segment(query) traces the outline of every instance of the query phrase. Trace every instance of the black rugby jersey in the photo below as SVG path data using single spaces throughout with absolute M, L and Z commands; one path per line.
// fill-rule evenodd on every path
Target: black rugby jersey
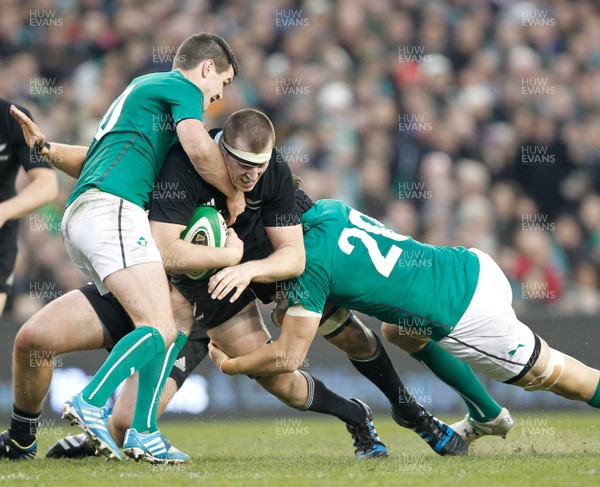
M 278 151 L 274 148 L 268 167 L 251 192 L 245 193 L 246 207 L 243 213 L 239 215 L 233 227 L 239 237 L 244 243 L 244 254 L 243 261 L 252 260 L 252 253 L 270 243 L 263 227 L 290 226 L 300 224 L 300 213 L 296 203 L 294 184 L 290 168 Z M 196 207 L 204 205 L 213 206 L 227 216 L 226 197 L 213 186 L 209 184 L 199 176 L 181 145 L 177 144 L 170 151 L 155 184 L 151 202 L 149 216 L 151 220 L 187 226 Z M 212 129 L 209 134 L 214 138 L 222 131 Z M 178 281 L 198 282 L 178 275 Z

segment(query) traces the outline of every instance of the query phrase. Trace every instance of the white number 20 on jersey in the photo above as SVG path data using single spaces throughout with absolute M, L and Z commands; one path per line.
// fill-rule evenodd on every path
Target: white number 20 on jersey
M 371 223 L 370 220 L 380 225 L 376 220 L 370 218 L 356 210 L 351 209 L 349 216 L 350 222 L 358 228 L 345 228 L 342 232 L 339 238 L 338 243 L 339 248 L 345 253 L 350 255 L 356 246 L 349 241 L 351 237 L 358 238 L 363 244 L 367 250 L 373 264 L 377 271 L 385 277 L 388 277 L 396 264 L 402 252 L 401 248 L 395 245 L 391 246 L 386 256 L 384 256 L 378 247 L 377 242 L 370 234 L 381 235 L 393 240 L 400 242 L 408 239 L 408 237 L 396 233 L 384 227 Z

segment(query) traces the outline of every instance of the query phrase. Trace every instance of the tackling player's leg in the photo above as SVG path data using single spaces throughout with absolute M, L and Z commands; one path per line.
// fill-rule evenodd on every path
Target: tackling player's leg
M 523 324 L 521 331 L 527 330 L 536 344 L 527 356 L 519 356 L 517 351 L 511 366 L 494 373 L 485 364 L 490 361 L 485 352 L 498 356 L 503 353 L 493 345 L 478 344 L 476 352 L 469 350 L 463 360 L 470 363 L 474 368 L 496 380 L 521 387 L 527 391 L 548 390 L 569 399 L 585 402 L 594 408 L 600 408 L 600 371 L 589 367 L 573 358 L 549 347 L 545 341 L 535 335 Z M 496 418 L 486 422 L 477 421 L 468 415 L 454 427 L 471 441 L 485 435 L 504 435 L 512 429 L 513 421 L 505 408 Z M 508 336 L 500 330 L 492 331 L 490 336 L 500 342 Z M 504 351 L 507 356 L 512 351 L 507 347 Z M 521 363 L 520 369 L 515 369 L 514 363 Z M 514 376 L 509 379 L 505 378 L 510 374 Z M 508 338 L 518 338 L 509 334 Z
M 160 418 L 165 409 L 175 394 L 181 387 L 186 378 L 205 357 L 208 353 L 208 338 L 197 340 L 188 340 L 178 357 L 177 361 L 181 361 L 182 365 L 173 367 L 164 387 L 157 406 L 157 418 Z M 131 426 L 133 419 L 138 386 L 138 374 L 135 374 L 126 380 L 113 407 L 112 412 L 107 421 L 109 430 L 117 445 L 122 446 L 126 432 Z M 84 433 L 73 437 L 68 437 L 57 441 L 49 450 L 47 456 L 51 458 L 77 458 L 96 455 L 95 450 Z
M 392 407 L 392 416 L 395 422 L 401 426 L 411 429 L 421 436 L 435 452 L 441 455 L 459 455 L 468 453 L 466 445 L 458 435 L 442 421 L 432 416 L 423 406 L 418 403 L 406 389 L 379 338 L 375 333 L 370 330 L 352 313 L 346 310 L 340 309 L 347 317 L 341 327 L 324 336 L 328 341 L 346 353 L 350 361 L 357 370 L 381 390 L 388 399 Z M 322 326 L 327 326 L 326 320 Z
M 101 295 L 96 286 L 86 286 L 85 291 L 95 317 L 99 317 L 115 341 L 120 339 L 132 330 L 134 325 L 124 308 L 111 294 Z M 137 373 L 132 378 L 128 379 L 114 409 L 117 413 L 107 418 L 107 431 L 116 448 L 122 445 L 124 436 L 134 421 L 134 414 L 139 384 Z M 154 456 L 145 451 L 140 452 L 139 443 L 140 438 L 138 434 L 134 434 L 130 436 L 134 445 L 124 445 L 132 448 L 132 455 L 137 454 L 138 459 L 143 454 L 145 460 L 155 463 L 179 463 L 187 461 L 188 457 L 175 449 L 162 436 L 159 442 L 164 448 Z M 95 448 L 91 448 L 89 440 L 78 435 L 75 437 L 62 439 L 55 444 L 49 452 L 49 456 L 53 458 L 86 456 L 92 454 Z M 187 333 L 192 321 L 191 308 L 187 302 L 176 290 L 172 289 L 171 300 L 178 322 L 184 326 L 183 330 Z M 192 369 L 206 354 L 207 346 L 206 342 L 198 346 L 196 341 L 190 345 L 186 344 L 187 350 L 193 350 L 193 355 L 186 351 L 188 363 Z M 174 392 L 169 390 L 161 395 L 161 400 L 152 397 L 149 401 L 159 415 L 167 404 L 166 395 L 172 396 Z M 167 379 L 175 357 L 171 355 L 171 360 L 164 368 L 166 374 L 159 385 L 151 390 L 159 390 Z M 145 428 L 145 422 L 149 416 L 145 415 L 138 418 L 141 423 L 140 429 Z M 178 377 L 176 373 L 171 370 L 171 376 Z
M 571 357 L 549 347 L 546 342 L 532 332 L 530 328 L 518 320 L 512 306 L 512 289 L 505 275 L 489 255 L 476 250 L 480 263 L 480 272 L 476 290 L 469 306 L 457 324 L 448 335 L 439 340 L 440 346 L 448 352 L 470 364 L 473 368 L 497 381 L 520 386 L 528 391 L 548 390 L 569 399 L 583 401 L 596 408 L 600 408 L 600 371 L 589 367 Z M 477 434 L 495 434 L 510 422 L 501 414 L 496 420 L 485 423 L 466 421 Z
M 512 306 L 512 289 L 508 280 L 500 268 L 489 255 L 476 250 L 480 263 L 480 272 L 477 287 L 470 304 L 461 319 L 448 335 L 439 341 L 440 345 L 451 353 L 470 363 L 472 367 L 499 381 L 520 386 L 529 391 L 538 390 L 549 390 L 564 397 L 585 402 L 594 407 L 600 407 L 599 379 L 600 372 L 583 364 L 575 359 L 549 347 L 546 342 L 532 332 L 530 328 L 518 320 Z
M 540 346 L 539 355 L 529 371 L 517 380 L 510 383 L 523 387 L 526 391 L 548 390 L 568 399 L 585 402 L 593 407 L 600 408 L 600 372 L 565 354 L 548 346 L 544 340 L 540 338 Z
M 63 218 L 62 229 L 66 248 L 73 262 L 88 273 L 102 292 L 111 291 L 126 310 L 137 329 L 121 339 L 88 385 L 78 394 L 66 402 L 63 407 L 63 415 L 82 428 L 102 453 L 114 458 L 121 459 L 123 455 L 108 433 L 104 405 L 116 387 L 135 371 L 143 369 L 146 364 L 151 363 L 151 367 L 160 368 L 164 365 L 164 351 L 177 339 L 177 331 L 169 297 L 169 287 L 160 254 L 151 236 L 148 220 L 143 209 L 111 194 L 90 190 L 79 196 L 67 209 Z M 152 394 L 141 394 L 137 406 L 140 417 L 152 411 Z M 153 374 L 147 374 L 148 381 L 141 380 L 139 385 L 151 391 L 158 387 Z M 154 433 L 155 426 L 151 420 L 148 433 Z M 89 233 L 90 224 L 96 229 L 94 236 Z M 112 238 L 118 233 L 119 239 Z
M 156 423 L 157 415 L 162 413 L 161 402 L 162 392 L 177 358 L 184 347 L 193 322 L 192 308 L 178 291 L 171 287 L 170 292 L 169 304 L 174 308 L 176 322 L 182 326 L 174 343 L 154 360 L 161 366 L 157 368 L 154 363 L 149 363 L 138 371 L 138 385 L 135 400 L 136 405 L 131 426 L 125 433 L 123 441 L 123 450 L 126 455 L 136 460 L 143 460 L 154 464 L 161 463 L 186 463 L 190 461 L 190 457 L 176 449 L 159 431 Z
M 495 435 L 505 437 L 514 428 L 514 423 L 507 409 L 498 405 L 485 389 L 469 365 L 442 348 L 435 342 L 426 337 L 420 337 L 404 330 L 395 325 L 387 323 L 382 323 L 382 333 L 386 340 L 408 353 L 458 393 L 466 404 L 468 412 L 464 419 L 450 426 L 456 431 L 469 443 L 484 435 Z

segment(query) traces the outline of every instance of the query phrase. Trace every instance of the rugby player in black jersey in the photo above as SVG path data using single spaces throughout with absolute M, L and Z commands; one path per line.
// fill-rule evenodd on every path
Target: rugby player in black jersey
M 227 299 L 213 300 L 208 290 L 210 281 L 196 281 L 183 277 L 183 273 L 200 269 L 228 266 L 232 263 L 205 262 L 197 248 L 179 238 L 197 205 L 213 205 L 219 209 L 226 209 L 224 196 L 197 176 L 184 152 L 176 147 L 170 154 L 159 180 L 159 187 L 176 188 L 182 199 L 158 198 L 151 203 L 150 216 L 153 235 L 162 253 L 167 272 L 172 275 L 174 307 L 182 323 L 191 322 L 192 309 L 196 323 L 180 358 L 185 356 L 185 371 L 174 367 L 164 394 L 171 395 L 206 354 L 205 329 L 212 340 L 235 355 L 241 355 L 262 345 L 270 339 L 256 306 L 255 297 L 269 301 L 277 286 L 268 283 L 289 277 L 303 270 L 303 246 L 291 172 L 277 151 L 273 151 L 274 133 L 268 118 L 255 110 L 241 110 L 227 120 L 224 133 L 212 132 L 216 142 L 221 145 L 234 186 L 246 191 L 247 210 L 238 217 L 234 227 L 244 242 L 244 255 L 241 264 L 227 268 L 232 284 Z M 385 456 L 388 452 L 375 433 L 368 407 L 358 400 L 347 400 L 328 390 L 322 383 L 305 372 L 301 371 L 280 376 L 256 378 L 260 384 L 287 404 L 298 409 L 331 414 L 346 422 L 355 442 L 357 457 Z M 79 306 L 95 314 L 95 339 L 93 347 L 86 343 L 76 348 L 100 348 L 104 324 L 122 323 L 121 327 L 111 326 L 106 330 L 114 342 L 131 328 L 126 315 L 117 321 L 116 314 L 125 315 L 115 298 L 102 297 L 90 286 L 60 298 L 47 307 L 66 305 L 59 302 L 70 298 L 69 309 L 77 299 Z M 428 434 L 437 433 L 437 437 L 427 442 L 440 454 L 458 453 L 463 446 L 457 438 L 438 448 L 452 434 L 414 402 L 397 378 L 394 394 L 403 393 L 402 417 L 421 419 L 418 426 Z M 393 375 L 397 377 L 385 353 L 373 334 L 346 315 L 343 324 L 338 320 L 335 333 L 344 328 L 354 328 L 350 352 L 360 351 L 360 340 L 367 358 L 380 348 L 379 355 L 387 360 Z M 118 444 L 129 422 L 136 389 L 134 376 L 125 387 L 113 410 L 111 429 Z M 15 345 L 15 365 L 36 340 L 35 334 L 48 333 L 35 323 L 48 320 L 56 310 L 49 309 L 44 317 L 32 318 Z M 86 447 L 79 444 L 78 438 L 68 438 L 60 441 L 51 451 L 52 456 L 67 456 L 81 453 Z M 164 396 L 159 402 L 159 415 L 169 400 Z M 48 376 L 45 388 L 38 385 L 37 390 L 47 391 Z M 38 392 L 36 401 L 41 402 L 43 394 Z M 49 348 L 47 340 L 36 339 Z
M 0 98 L 0 316 L 2 315 L 13 280 L 13 273 L 17 252 L 17 238 L 19 219 L 54 199 L 59 191 L 55 173 L 50 164 L 32 152 L 26 143 L 19 124 L 9 113 L 10 103 L 6 100 Z M 15 185 L 19 168 L 24 168 L 30 181 L 18 194 Z M 22 111 L 29 115 L 28 111 L 21 107 Z

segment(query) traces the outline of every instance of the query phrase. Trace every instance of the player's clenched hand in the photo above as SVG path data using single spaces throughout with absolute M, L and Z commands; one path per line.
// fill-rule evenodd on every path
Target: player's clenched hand
M 46 138 L 37 125 L 23 112 L 13 105 L 10 108 L 10 113 L 17 121 L 21 126 L 26 143 L 31 149 L 35 148 L 37 153 L 44 156 L 49 154 L 49 148 L 45 146 Z
M 221 270 L 212 276 L 209 281 L 208 290 L 213 299 L 224 299 L 235 287 L 236 291 L 228 301 L 232 302 L 236 301 L 244 290 L 249 284 L 253 277 L 245 264 L 241 264 L 232 267 L 228 267 Z
M 209 356 L 213 362 L 216 364 L 223 373 L 223 370 L 221 366 L 224 361 L 231 358 L 221 350 L 211 341 L 208 346 Z
M 227 223 L 230 226 L 234 224 L 238 216 L 244 211 L 245 207 L 245 197 L 243 192 L 238 191 L 235 193 L 235 197 L 231 198 L 231 197 L 227 198 L 227 206 L 230 217 Z

